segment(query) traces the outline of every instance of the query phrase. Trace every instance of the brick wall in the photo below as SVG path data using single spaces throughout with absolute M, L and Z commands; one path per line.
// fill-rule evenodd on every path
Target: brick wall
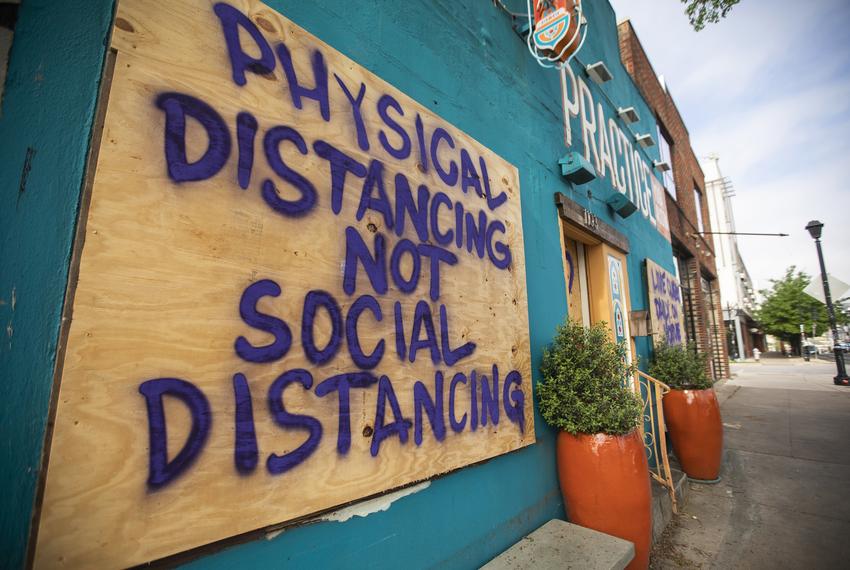
M 703 230 L 710 233 L 712 226 L 706 199 L 704 175 L 691 145 L 688 130 L 669 91 L 660 82 L 630 22 L 626 20 L 618 25 L 619 41 L 622 62 L 655 115 L 663 130 L 669 135 L 673 177 L 677 190 L 676 197 L 668 191 L 666 200 L 673 246 L 681 256 L 687 258 L 687 266 L 691 279 L 691 318 L 695 325 L 698 350 L 707 354 L 716 364 L 715 377 L 729 378 L 729 368 L 725 329 L 723 322 L 713 247 L 710 240 L 698 235 L 697 207 L 702 214 Z M 714 318 L 709 314 L 700 283 L 701 275 L 711 280 Z M 700 190 L 701 202 L 696 202 L 695 188 Z
M 718 364 L 717 374 L 719 378 L 731 378 L 729 364 L 728 347 L 725 323 L 723 319 L 723 314 L 719 286 L 719 284 L 715 279 L 712 284 L 712 296 L 714 315 L 714 329 L 710 332 L 714 335 L 715 345 L 715 352 L 714 356 Z

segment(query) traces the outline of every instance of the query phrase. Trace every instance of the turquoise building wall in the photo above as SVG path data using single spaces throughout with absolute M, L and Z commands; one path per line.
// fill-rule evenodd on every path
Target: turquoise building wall
M 111 0 L 52 1 L 28 0 L 21 5 L 0 120 L 0 374 L 5 391 L 0 416 L 0 485 L 0 547 L 6 567 L 22 566 L 40 467 L 70 256 L 100 78 L 114 5 Z M 561 178 L 557 161 L 565 153 L 558 73 L 538 67 L 513 29 L 510 17 L 490 2 L 471 0 L 459 2 L 358 2 L 271 0 L 266 3 L 498 153 L 518 168 L 521 182 L 531 346 L 535 383 L 542 350 L 567 312 L 559 227 L 552 194 L 560 191 L 629 237 L 631 249 L 628 261 L 632 309 L 646 308 L 646 285 L 642 261 L 648 256 L 672 272 L 671 246 L 639 212 L 625 220 L 616 216 L 602 201 L 612 191 L 606 179 L 575 188 Z M 187 565 L 209 568 L 296 566 L 322 567 L 479 566 L 548 519 L 565 517 L 554 462 L 554 434 L 536 413 L 537 444 L 433 481 L 427 489 L 395 502 L 388 510 L 343 522 L 324 522 L 291 528 L 272 539 L 256 539 L 224 549 L 204 549 Z M 588 39 L 579 57 L 583 63 L 604 60 L 615 78 L 601 87 L 588 82 L 595 100 L 601 102 L 608 117 L 616 111 L 600 94 L 602 88 L 618 106 L 636 106 L 642 120 L 634 129 L 655 134 L 654 118 L 620 63 L 615 16 L 607 1 L 585 2 L 590 26 Z M 574 150 L 582 150 L 580 124 L 573 120 Z M 638 338 L 637 351 L 644 362 L 648 356 L 648 341 Z M 646 160 L 659 157 L 651 148 Z
M 0 567 L 18 568 L 23 564 L 28 529 L 41 462 L 41 457 L 74 230 L 101 73 L 112 15 L 112 1 L 58 2 L 47 0 L 26 0 L 20 7 L 0 114 L 0 385 L 3 391 L 0 418 Z

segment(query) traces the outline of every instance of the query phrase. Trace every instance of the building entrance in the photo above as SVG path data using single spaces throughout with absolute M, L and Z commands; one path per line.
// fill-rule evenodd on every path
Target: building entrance
M 625 342 L 630 362 L 634 353 L 629 327 L 630 302 L 628 286 L 628 273 L 626 259 L 629 244 L 622 235 L 611 227 L 598 220 L 586 211 L 576 212 L 576 204 L 562 200 L 561 220 L 563 261 L 569 318 L 586 326 L 603 320 L 611 330 L 615 341 Z

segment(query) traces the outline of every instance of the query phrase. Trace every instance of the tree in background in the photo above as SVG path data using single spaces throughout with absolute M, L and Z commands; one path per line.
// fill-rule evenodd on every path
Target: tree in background
M 709 23 L 716 23 L 727 15 L 734 5 L 738 4 L 741 0 L 681 0 L 682 3 L 686 5 L 686 13 L 688 16 L 691 24 L 696 31 L 700 31 Z
M 794 266 L 787 268 L 784 278 L 771 280 L 772 288 L 759 291 L 764 299 L 756 314 L 756 318 L 766 332 L 792 344 L 795 352 L 799 352 L 801 341 L 800 324 L 804 325 L 807 333 L 811 333 L 812 322 L 816 324 L 817 329 L 821 334 L 830 328 L 826 305 L 802 292 L 810 282 L 811 277 Z M 846 316 L 836 313 L 836 317 L 839 322 L 846 321 Z

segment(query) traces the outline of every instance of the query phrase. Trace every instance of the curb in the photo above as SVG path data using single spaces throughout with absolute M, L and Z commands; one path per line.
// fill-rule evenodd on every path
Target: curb
M 721 406 L 739 390 L 742 386 L 730 386 L 729 389 L 723 390 L 720 389 L 724 388 L 727 381 L 724 380 L 722 385 L 718 388 L 717 384 L 721 384 L 718 382 L 715 386 L 715 391 L 718 400 L 718 404 Z

